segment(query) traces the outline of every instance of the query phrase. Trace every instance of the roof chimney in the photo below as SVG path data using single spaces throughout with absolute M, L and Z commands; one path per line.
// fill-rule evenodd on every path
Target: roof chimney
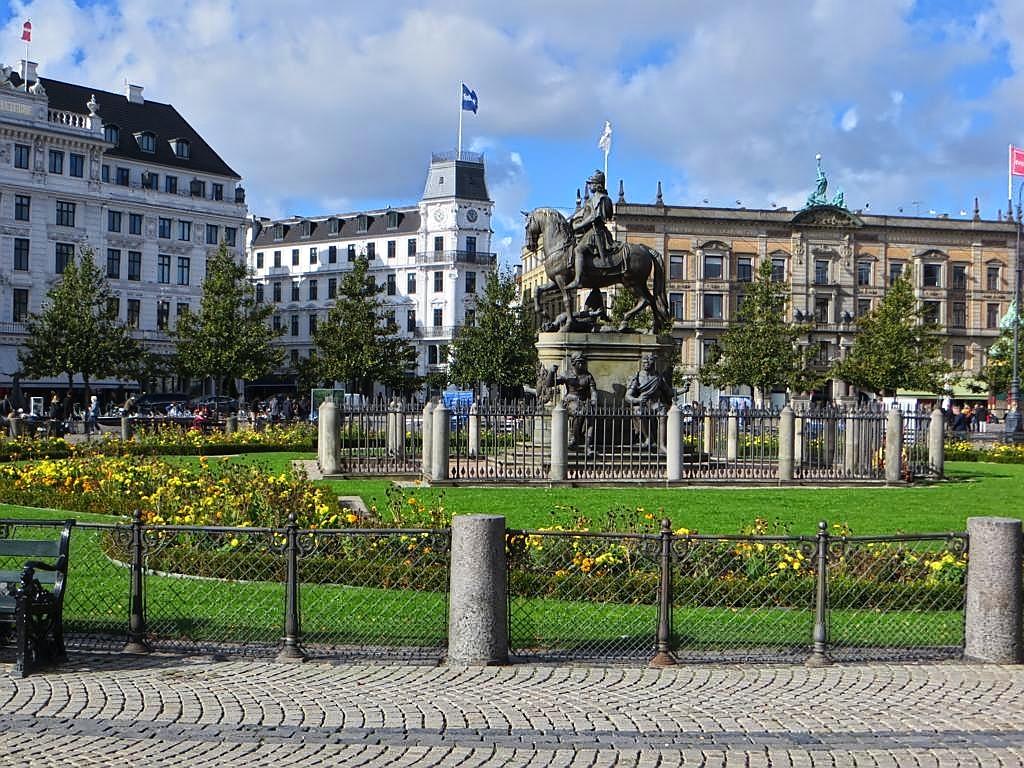
M 21 75 L 23 83 L 27 85 L 31 84 L 37 81 L 38 77 L 37 72 L 38 63 L 25 60 L 21 60 Z
M 126 91 L 125 96 L 130 103 L 143 104 L 144 100 L 142 94 L 143 90 L 143 86 L 132 84 L 126 84 Z

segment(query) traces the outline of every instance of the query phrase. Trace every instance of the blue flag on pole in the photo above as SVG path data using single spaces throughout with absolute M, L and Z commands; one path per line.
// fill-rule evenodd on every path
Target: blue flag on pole
M 477 113 L 478 105 L 478 99 L 476 93 L 463 83 L 462 86 L 462 109 L 473 112 L 475 114 Z

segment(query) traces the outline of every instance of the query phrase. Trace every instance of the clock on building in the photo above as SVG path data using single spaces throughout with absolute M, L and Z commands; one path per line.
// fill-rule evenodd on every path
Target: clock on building
M 445 213 L 443 209 L 439 207 L 439 208 L 435 209 L 434 214 L 434 219 L 439 223 L 443 222 L 445 217 Z
M 471 223 L 476 222 L 478 215 L 476 209 L 469 209 L 466 214 L 467 220 Z

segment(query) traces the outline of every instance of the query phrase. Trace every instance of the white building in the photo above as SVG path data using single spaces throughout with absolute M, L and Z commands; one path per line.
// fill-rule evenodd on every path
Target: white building
M 424 193 L 418 204 L 381 210 L 280 220 L 253 219 L 247 241 L 249 264 L 255 274 L 257 297 L 276 305 L 272 323 L 286 331 L 280 340 L 286 350 L 285 366 L 293 366 L 313 351 L 312 331 L 326 318 L 342 277 L 359 255 L 365 255 L 377 284 L 383 287 L 382 297 L 402 336 L 415 343 L 418 351 L 417 375 L 445 370 L 448 349 L 460 325 L 474 322 L 477 295 L 496 265 L 496 254 L 490 251 L 492 203 L 486 189 L 483 155 L 463 152 L 457 161 L 454 152 L 432 155 Z
M 141 86 L 128 85 L 124 95 L 37 77 L 35 63 L 23 61 L 20 73 L 0 68 L 0 387 L 9 386 L 19 366 L 16 352 L 25 339 L 25 320 L 30 312 L 39 312 L 47 292 L 80 245 L 90 245 L 117 298 L 120 317 L 157 352 L 171 352 L 167 332 L 187 306 L 198 310 L 207 257 L 223 242 L 242 258 L 246 209 L 239 177 L 171 105 L 144 100 Z M 66 379 L 35 382 L 40 386 L 66 387 Z

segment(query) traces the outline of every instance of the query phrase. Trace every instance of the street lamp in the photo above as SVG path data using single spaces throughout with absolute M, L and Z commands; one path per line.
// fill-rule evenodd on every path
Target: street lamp
M 1009 391 L 1009 406 L 1004 425 L 1004 439 L 1015 443 L 1023 438 L 1021 418 L 1018 405 L 1020 393 L 1019 362 L 1021 280 L 1021 260 L 1020 249 L 1021 227 L 1021 194 L 1024 189 L 1024 181 L 1018 188 L 1017 205 L 1013 305 L 1014 309 L 1013 318 L 1012 373 Z

